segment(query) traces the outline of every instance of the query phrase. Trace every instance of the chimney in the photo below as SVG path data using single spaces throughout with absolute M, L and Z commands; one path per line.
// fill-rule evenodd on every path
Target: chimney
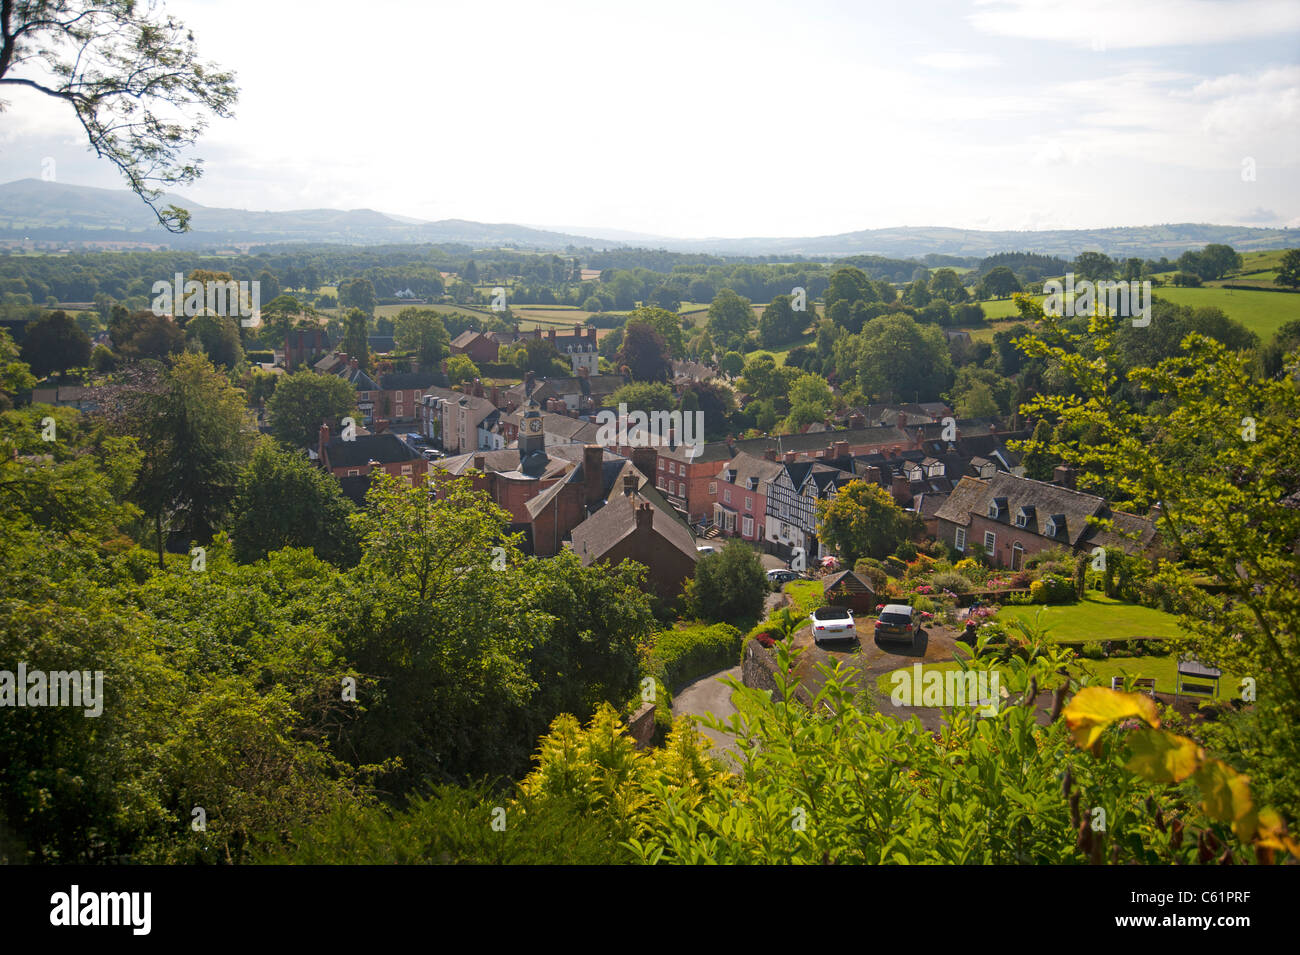
M 359 365 L 358 359 L 354 358 L 350 358 L 349 363 L 349 367 L 354 370 L 358 369 Z
M 638 531 L 644 530 L 648 531 L 652 528 L 653 520 L 653 509 L 650 504 L 646 503 L 639 506 L 636 510 L 636 526 Z
M 417 373 L 419 370 L 419 361 L 418 356 L 413 356 L 410 360 L 410 371 L 413 373 Z
M 835 441 L 834 448 L 834 457 L 839 458 L 848 456 L 849 452 L 849 443 L 843 440 Z
M 848 417 L 848 427 L 853 430 L 864 430 L 866 426 L 866 421 L 865 416 L 860 413 L 854 413 Z
M 480 379 L 475 379 L 473 390 L 474 397 L 482 398 L 486 395 Z
M 589 378 L 589 368 L 585 365 L 579 366 L 578 373 L 580 378 Z
M 631 462 L 651 483 L 655 480 L 658 452 L 654 446 L 631 448 Z
M 603 449 L 598 445 L 584 445 L 583 459 L 585 494 L 585 503 L 589 505 L 594 504 L 603 497 Z
M 638 482 L 636 476 L 632 474 L 626 474 L 623 478 L 623 495 L 630 495 L 637 490 Z
M 1057 466 L 1054 470 L 1052 483 L 1065 488 L 1073 490 L 1076 488 L 1076 473 L 1075 469 L 1067 465 L 1062 464 Z
M 490 401 L 494 407 L 499 407 L 499 386 L 495 384 L 491 386 L 490 395 Z
M 876 465 L 869 465 L 866 469 L 865 478 L 868 483 L 880 486 L 882 482 L 882 473 L 880 467 Z
M 784 463 L 793 463 L 796 459 L 796 452 L 792 451 L 785 451 L 783 457 Z
M 486 474 L 485 467 L 485 455 L 481 454 L 476 454 L 473 460 L 475 469 Z
M 526 371 L 524 384 L 525 388 L 525 397 L 530 397 L 535 387 L 534 378 L 534 371 Z
M 764 459 L 771 462 L 775 462 L 777 458 L 777 449 L 770 447 L 764 450 Z
M 556 338 L 556 329 L 552 328 L 548 330 L 548 334 L 547 336 L 548 340 L 554 341 Z
M 905 412 L 899 411 L 897 415 L 896 426 L 900 429 L 904 428 L 907 422 L 907 416 Z
M 912 498 L 910 488 L 910 484 L 905 476 L 901 473 L 896 473 L 893 478 L 891 493 L 895 501 L 900 504 L 909 503 Z
M 326 447 L 330 441 L 331 433 L 330 428 L 327 422 L 323 422 L 319 429 L 318 444 L 318 455 L 327 468 L 328 466 L 326 455 Z

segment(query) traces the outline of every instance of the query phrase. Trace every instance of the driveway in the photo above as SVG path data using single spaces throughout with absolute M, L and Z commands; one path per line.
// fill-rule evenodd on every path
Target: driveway
M 724 722 L 737 712 L 730 698 L 733 689 L 721 681 L 725 679 L 732 679 L 739 683 L 741 679 L 741 668 L 737 666 L 704 677 L 685 687 L 675 695 L 672 708 L 674 718 L 685 715 L 697 718 L 710 713 Z M 704 725 L 696 719 L 697 728 L 713 743 L 713 753 L 719 756 L 732 768 L 738 768 L 736 758 L 738 754 L 734 739 L 730 734 L 721 732 Z

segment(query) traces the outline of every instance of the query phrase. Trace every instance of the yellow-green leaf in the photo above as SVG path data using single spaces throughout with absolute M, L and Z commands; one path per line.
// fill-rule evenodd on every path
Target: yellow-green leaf
M 1250 791 L 1248 777 L 1238 773 L 1220 760 L 1207 760 L 1195 774 L 1194 779 L 1202 795 L 1202 808 L 1211 818 L 1221 822 L 1231 822 L 1235 835 L 1244 842 L 1250 842 L 1255 835 L 1257 820 Z
M 1084 749 L 1093 745 L 1107 726 L 1116 721 L 1136 717 L 1154 728 L 1160 725 L 1154 701 L 1144 694 L 1120 692 L 1101 687 L 1086 687 L 1077 692 L 1064 710 L 1063 714 L 1077 745 Z
M 1153 729 L 1137 729 L 1127 738 L 1132 754 L 1126 765 L 1129 770 L 1157 783 L 1181 782 L 1195 772 L 1205 757 L 1204 751 L 1194 740 L 1165 731 Z

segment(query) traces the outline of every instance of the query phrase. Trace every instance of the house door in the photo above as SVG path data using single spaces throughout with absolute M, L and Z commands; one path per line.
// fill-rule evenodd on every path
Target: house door
M 1022 570 L 1023 554 L 1023 547 L 1018 541 L 1013 545 L 1012 554 L 1012 558 L 1011 569 L 1017 572 Z

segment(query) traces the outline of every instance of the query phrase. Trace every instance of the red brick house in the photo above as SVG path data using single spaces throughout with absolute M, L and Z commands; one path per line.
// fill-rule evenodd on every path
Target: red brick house
M 1155 525 L 1148 519 L 1123 512 L 1112 511 L 1104 498 L 1074 490 L 1071 471 L 1058 467 L 1054 484 L 1000 472 L 985 480 L 964 476 L 937 512 L 938 539 L 964 554 L 982 553 L 994 566 L 1020 570 L 1026 557 L 1041 551 L 1059 547 L 1073 552 L 1090 551 L 1096 546 L 1117 547 L 1133 553 L 1148 548 L 1155 540 Z M 1089 518 L 1112 519 L 1117 531 L 1106 530 L 1091 522 Z
M 678 598 L 687 579 L 693 578 L 698 555 L 690 530 L 629 486 L 624 493 L 619 493 L 572 532 L 572 548 L 586 566 L 601 562 L 616 564 L 627 558 L 648 567 L 646 587 L 665 603 Z
M 464 354 L 477 364 L 496 362 L 498 358 L 499 348 L 496 340 L 481 332 L 467 329 L 450 342 L 450 354 Z
M 351 440 L 331 436 L 329 425 L 323 423 L 319 432 L 317 452 L 320 465 L 337 478 L 365 476 L 378 469 L 412 483 L 428 473 L 428 464 L 422 456 L 393 433 L 371 434 L 358 434 Z

